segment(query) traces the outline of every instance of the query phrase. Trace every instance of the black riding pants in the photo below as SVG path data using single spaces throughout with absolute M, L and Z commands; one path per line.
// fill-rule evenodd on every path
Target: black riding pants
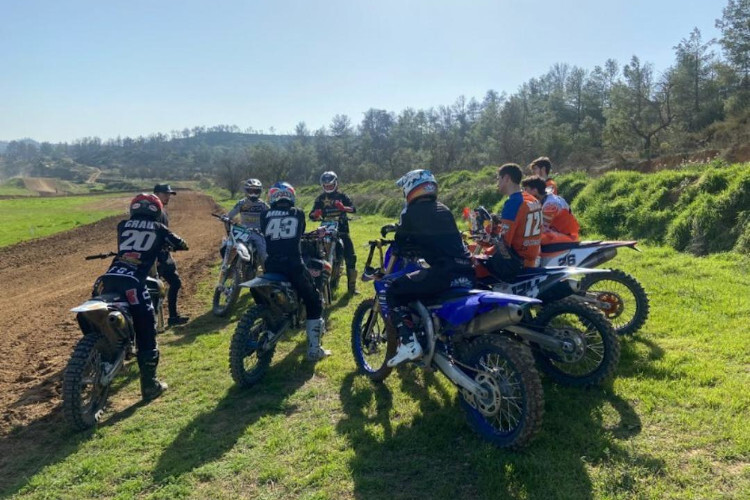
M 160 277 L 164 279 L 169 284 L 168 299 L 168 305 L 169 317 L 178 317 L 177 306 L 177 301 L 178 293 L 182 285 L 181 280 L 177 272 L 175 261 L 167 254 L 165 258 L 159 257 L 158 262 L 157 269 Z
M 275 261 L 270 258 L 266 260 L 266 266 L 265 271 L 269 273 L 277 273 L 285 275 L 296 291 L 305 305 L 306 309 L 307 319 L 319 319 L 322 315 L 322 301 L 321 296 L 315 285 L 312 277 L 307 269 L 302 262 Z
M 128 301 L 136 335 L 136 345 L 139 352 L 150 352 L 156 349 L 156 328 L 153 304 L 148 290 L 145 283 L 128 277 L 110 276 L 101 276 L 101 293 L 120 293 Z

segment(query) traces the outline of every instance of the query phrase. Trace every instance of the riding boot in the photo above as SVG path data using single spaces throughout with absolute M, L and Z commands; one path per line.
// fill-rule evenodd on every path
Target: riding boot
M 321 338 L 323 334 L 324 324 L 324 320 L 322 319 L 308 319 L 306 322 L 306 329 L 308 346 L 307 355 L 307 359 L 311 361 L 317 361 L 327 356 L 331 355 L 331 351 L 321 348 Z
M 356 289 L 357 277 L 358 277 L 356 269 L 352 268 L 353 269 L 347 269 L 348 289 L 348 293 L 352 295 L 357 295 L 360 293 Z
M 156 372 L 159 360 L 159 352 L 157 348 L 152 350 L 137 353 L 137 357 L 140 373 L 140 383 L 142 398 L 145 402 L 156 398 L 168 388 L 167 384 L 160 381 L 156 378 Z
M 393 310 L 391 315 L 393 320 L 397 322 L 395 326 L 400 338 L 400 342 L 396 353 L 392 358 L 387 361 L 387 366 L 394 367 L 405 361 L 409 360 L 413 361 L 421 357 L 424 352 L 414 332 L 415 326 L 411 318 L 411 315 L 407 308 L 398 307 Z

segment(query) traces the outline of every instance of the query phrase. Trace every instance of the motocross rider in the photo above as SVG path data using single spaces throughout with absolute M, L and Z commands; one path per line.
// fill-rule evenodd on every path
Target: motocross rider
M 117 227 L 118 252 L 105 274 L 99 278 L 94 286 L 94 296 L 106 293 L 121 293 L 129 304 L 136 336 L 137 358 L 140 371 L 140 386 L 143 401 L 153 400 L 167 389 L 167 385 L 156 378 L 156 372 L 159 361 L 159 352 L 155 338 L 156 332 L 154 310 L 151 298 L 146 285 L 146 279 L 165 242 L 177 250 L 188 250 L 187 243 L 168 229 L 163 223 L 159 222 L 163 207 L 159 198 L 153 194 L 142 193 L 133 198 L 130 204 L 130 218 L 119 223 Z
M 536 175 L 523 179 L 521 184 L 525 192 L 530 194 L 536 198 L 542 203 L 543 223 L 541 238 L 541 245 L 568 242 L 577 242 L 579 238 L 579 224 L 567 202 L 561 196 L 547 192 L 545 181 Z
M 413 360 L 422 356 L 422 348 L 416 337 L 408 303 L 415 300 L 438 295 L 452 287 L 471 288 L 474 283 L 474 273 L 469 254 L 464 245 L 453 215 L 445 205 L 437 201 L 438 183 L 430 170 L 412 170 L 396 182 L 403 191 L 406 203 L 394 236 L 396 248 L 402 251 L 406 249 L 422 258 L 429 264 L 429 268 L 418 270 L 396 278 L 386 292 L 386 299 L 391 313 L 390 317 L 399 334 L 400 344 L 396 353 L 387 363 L 391 368 L 407 360 Z
M 497 277 L 505 281 L 510 281 L 525 267 L 539 267 L 539 260 L 542 226 L 542 211 L 540 202 L 533 196 L 521 190 L 522 171 L 517 164 L 509 163 L 499 167 L 497 175 L 497 182 L 498 190 L 507 197 L 500 215 L 493 215 L 493 226 L 492 231 L 495 243 L 495 252 L 488 262 L 489 267 Z
M 321 348 L 321 338 L 324 326 L 322 315 L 322 299 L 309 272 L 303 264 L 300 248 L 301 237 L 305 231 L 305 216 L 302 210 L 294 206 L 296 199 L 294 187 L 285 182 L 277 182 L 268 191 L 270 209 L 262 213 L 260 219 L 261 232 L 265 236 L 268 254 L 264 272 L 284 274 L 293 286 L 306 306 L 307 321 L 306 328 L 308 346 L 307 359 L 313 361 L 319 360 L 331 354 L 331 351 Z
M 332 171 L 325 171 L 320 178 L 320 182 L 323 192 L 316 199 L 309 215 L 311 220 L 331 219 L 336 218 L 339 223 L 338 227 L 339 235 L 343 243 L 347 272 L 348 293 L 357 294 L 356 287 L 357 276 L 356 265 L 356 256 L 353 244 L 349 234 L 349 228 L 346 214 L 355 212 L 356 208 L 348 196 L 338 191 L 338 178 L 336 173 Z
M 549 176 L 552 166 L 550 159 L 547 157 L 540 157 L 529 163 L 529 169 L 533 175 L 539 176 L 546 184 L 546 190 L 548 193 L 558 195 L 557 183 Z
M 177 309 L 178 292 L 181 289 L 182 283 L 177 270 L 176 264 L 169 250 L 169 246 L 165 246 L 159 253 L 157 258 L 158 274 L 169 284 L 168 299 L 168 309 L 169 313 L 168 326 L 182 325 L 188 322 L 189 317 L 179 315 Z M 169 203 L 171 196 L 178 194 L 168 184 L 156 184 L 153 191 L 161 202 L 163 206 L 159 220 L 164 226 L 169 227 L 169 220 L 167 212 L 164 209 Z
M 238 201 L 226 216 L 231 220 L 240 214 L 241 225 L 249 229 L 253 229 L 260 230 L 260 223 L 261 213 L 269 209 L 269 206 L 264 201 L 260 199 L 263 187 L 261 181 L 254 178 L 250 178 L 245 182 L 244 187 L 246 197 Z M 263 265 L 267 256 L 265 238 L 259 233 L 252 231 L 249 236 L 255 247 L 257 249 L 259 264 Z

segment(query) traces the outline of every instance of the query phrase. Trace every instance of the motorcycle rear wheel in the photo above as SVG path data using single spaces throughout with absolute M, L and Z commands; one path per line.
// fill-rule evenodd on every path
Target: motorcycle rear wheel
M 229 314 L 237 301 L 241 290 L 239 285 L 242 281 L 242 273 L 240 268 L 235 260 L 227 270 L 221 283 L 224 288 L 223 291 L 217 287 L 214 292 L 212 310 L 213 314 L 219 317 L 223 317 Z
M 62 401 L 63 413 L 66 420 L 75 430 L 84 430 L 95 426 L 101 419 L 109 391 L 109 385 L 101 385 L 100 381 L 103 374 L 103 353 L 108 345 L 106 339 L 99 333 L 87 334 L 79 340 L 68 363 L 64 372 L 63 380 Z
M 266 318 L 267 310 L 262 306 L 257 305 L 248 309 L 242 317 L 232 338 L 230 346 L 229 358 L 231 375 L 236 384 L 247 389 L 255 384 L 264 376 L 270 365 L 275 349 L 275 344 L 264 351 L 260 350 L 261 344 L 269 335 L 269 325 Z
M 620 270 L 615 269 L 605 273 L 597 273 L 588 275 L 581 281 L 581 292 L 599 301 L 611 304 L 611 310 L 601 310 L 612 323 L 615 333 L 619 335 L 631 335 L 637 332 L 645 323 L 649 314 L 650 305 L 648 295 L 640 283 L 632 276 Z
M 395 355 L 398 342 L 394 335 L 389 335 L 386 327 L 385 320 L 374 306 L 375 300 L 371 298 L 364 301 L 358 306 L 353 315 L 351 341 L 353 354 L 359 373 L 365 375 L 375 382 L 382 382 L 393 370 L 386 364 L 388 360 Z
M 582 333 L 584 338 L 584 345 L 576 348 L 577 352 L 570 355 L 580 358 L 574 361 L 556 359 L 555 355 L 539 349 L 532 351 L 539 367 L 545 374 L 561 385 L 582 387 L 598 385 L 614 373 L 618 365 L 620 356 L 620 343 L 610 323 L 599 309 L 575 299 L 573 296 L 565 299 L 546 304 L 534 319 L 534 326 L 549 335 L 559 338 L 571 339 Z
M 530 351 L 526 346 L 507 338 L 498 336 L 482 336 L 459 349 L 461 362 L 481 370 L 480 372 L 463 370 L 478 383 L 487 389 L 490 395 L 485 401 L 474 401 L 473 396 L 460 391 L 460 403 L 466 414 L 467 421 L 474 431 L 487 441 L 500 448 L 519 449 L 532 440 L 541 427 L 544 410 L 543 388 Z

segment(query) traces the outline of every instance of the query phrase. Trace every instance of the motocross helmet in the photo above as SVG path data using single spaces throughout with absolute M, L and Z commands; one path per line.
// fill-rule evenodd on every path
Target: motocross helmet
M 244 188 L 246 195 L 249 199 L 253 201 L 257 201 L 262 193 L 262 184 L 260 180 L 254 178 L 250 178 L 244 183 Z
M 157 220 L 161 214 L 163 207 L 161 200 L 155 194 L 141 193 L 133 198 L 130 203 L 130 218 L 146 218 L 154 220 Z
M 332 171 L 326 171 L 321 175 L 320 179 L 320 183 L 325 193 L 331 193 L 335 192 L 338 186 L 338 178 L 336 173 Z
M 407 204 L 410 203 L 418 198 L 428 196 L 437 197 L 438 187 L 437 180 L 429 170 L 419 169 L 408 172 L 395 183 L 398 187 L 402 188 Z
M 294 206 L 296 199 L 295 190 L 292 185 L 286 182 L 277 182 L 269 189 L 268 194 L 269 203 L 272 207 L 281 202 L 286 201 L 292 206 Z

